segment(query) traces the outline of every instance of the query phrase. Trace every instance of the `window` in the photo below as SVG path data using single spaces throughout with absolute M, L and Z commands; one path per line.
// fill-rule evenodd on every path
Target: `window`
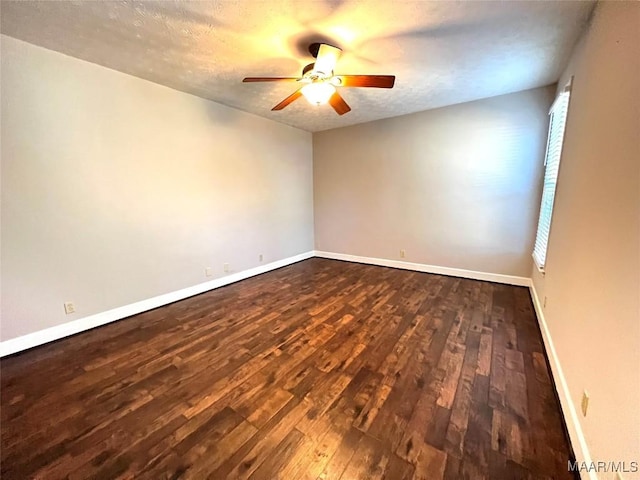
M 556 100 L 550 110 L 550 122 L 545 161 L 545 168 L 543 189 L 541 205 L 533 256 L 536 265 L 540 271 L 544 272 L 552 217 L 556 187 L 562 150 L 570 93 L 570 83 Z

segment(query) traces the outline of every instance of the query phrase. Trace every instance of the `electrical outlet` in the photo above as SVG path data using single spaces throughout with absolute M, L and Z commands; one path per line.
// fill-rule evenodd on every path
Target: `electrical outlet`
M 588 409 L 589 403 L 589 397 L 588 392 L 584 389 L 581 403 L 581 407 L 582 415 L 586 417 Z
M 229 264 L 224 262 L 223 267 L 224 272 L 229 272 L 230 270 Z
M 403 249 L 401 249 L 400 252 L 400 258 L 405 258 L 406 256 L 406 251 Z
M 70 314 L 75 313 L 75 306 L 73 302 L 65 302 L 64 305 L 64 309 L 66 314 Z
M 259 261 L 262 262 L 263 260 L 263 254 L 259 254 Z
M 206 267 L 205 270 L 205 274 L 207 277 L 211 277 L 213 274 L 212 267 Z

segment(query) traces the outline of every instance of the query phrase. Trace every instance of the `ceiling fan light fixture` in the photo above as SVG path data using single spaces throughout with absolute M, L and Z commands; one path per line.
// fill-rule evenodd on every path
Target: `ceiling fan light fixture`
M 332 84 L 325 82 L 313 82 L 315 83 L 310 83 L 304 86 L 300 91 L 311 105 L 322 105 L 327 103 L 336 90 Z
M 395 75 L 334 75 L 334 67 L 342 52 L 340 48 L 322 43 L 312 43 L 309 47 L 309 51 L 316 61 L 307 65 L 303 68 L 301 77 L 244 77 L 243 82 L 285 82 L 297 81 L 301 86 L 297 90 L 273 107 L 271 111 L 280 111 L 299 98 L 304 96 L 311 105 L 319 106 L 328 103 L 338 115 L 343 115 L 349 112 L 351 108 L 337 91 L 336 87 L 359 87 L 390 88 L 394 87 Z

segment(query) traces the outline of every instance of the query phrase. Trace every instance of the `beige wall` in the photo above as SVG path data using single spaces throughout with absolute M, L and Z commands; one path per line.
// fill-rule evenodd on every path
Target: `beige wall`
M 640 55 L 640 3 L 604 2 L 597 6 L 591 27 L 574 50 L 571 60 L 559 84 L 563 85 L 574 75 L 570 107 L 558 182 L 545 276 L 533 270 L 534 285 L 541 300 L 547 297 L 544 313 L 570 393 L 571 401 L 578 413 L 583 389 L 591 395 L 588 416 L 578 415 L 593 460 L 640 460 Z M 640 478 L 640 473 L 623 475 L 624 479 Z M 613 474 L 601 474 L 600 479 L 615 478 Z
M 399 250 L 406 250 L 405 261 L 491 273 L 529 277 L 532 263 L 531 255 L 540 200 L 540 187 L 549 111 L 554 92 L 552 86 L 314 134 L 313 141 L 314 175 L 315 241 L 317 250 L 370 257 L 399 260 Z
M 225 261 L 236 272 L 260 265 L 258 254 L 264 254 L 263 264 L 313 249 L 312 147 L 311 134 L 7 37 L 2 35 L 1 131 L 2 187 L 2 310 L 1 339 L 5 340 L 221 277 Z M 64 301 L 75 301 L 77 314 L 64 315 Z M 204 268 L 213 266 L 214 277 L 205 277 Z

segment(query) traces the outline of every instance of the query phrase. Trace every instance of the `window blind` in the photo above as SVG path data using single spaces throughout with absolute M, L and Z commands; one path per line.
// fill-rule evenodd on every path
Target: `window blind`
M 545 170 L 541 205 L 533 256 L 535 262 L 539 270 L 544 271 L 550 232 L 555 195 L 560 162 L 569 103 L 570 89 L 566 88 L 555 101 L 550 111 L 550 122 L 545 161 Z

